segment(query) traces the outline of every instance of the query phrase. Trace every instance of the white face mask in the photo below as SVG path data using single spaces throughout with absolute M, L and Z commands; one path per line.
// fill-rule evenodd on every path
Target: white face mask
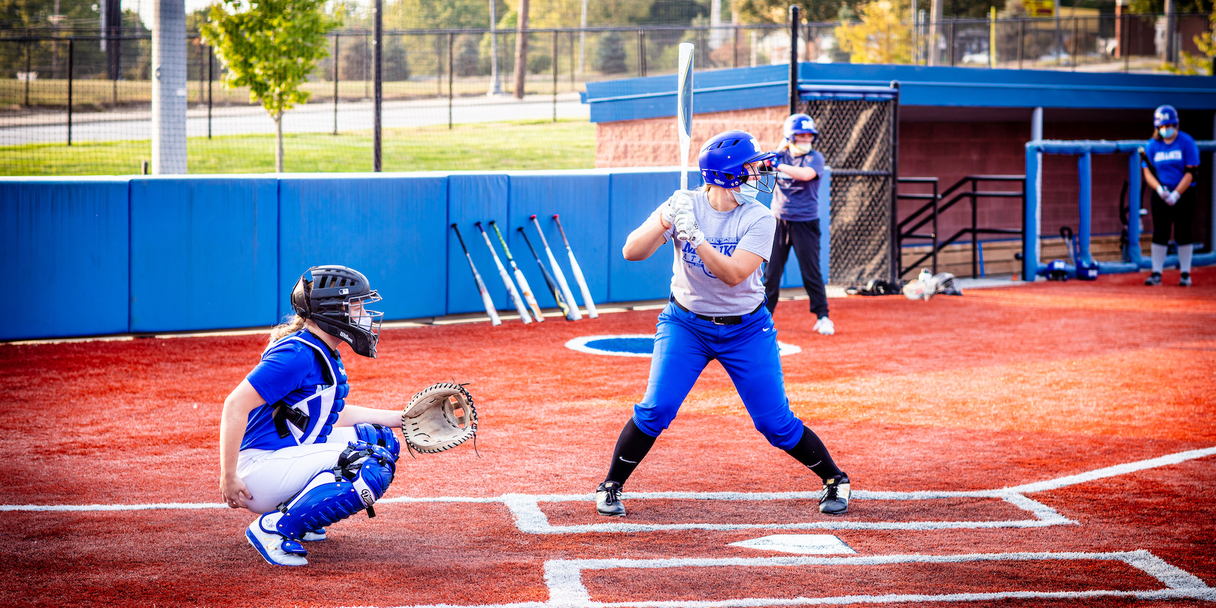
M 812 149 L 812 144 L 809 142 L 804 142 L 800 143 L 790 142 L 789 149 L 797 156 L 807 155 Z
M 740 186 L 738 191 L 733 190 L 731 191 L 736 201 L 740 205 L 745 205 L 751 203 L 759 203 L 758 198 L 757 200 L 758 189 L 745 183 Z

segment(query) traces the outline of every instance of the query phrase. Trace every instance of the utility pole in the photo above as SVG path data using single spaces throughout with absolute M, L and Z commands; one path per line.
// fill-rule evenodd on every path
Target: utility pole
M 520 0 L 517 24 L 517 28 L 514 73 L 514 98 L 521 101 L 524 97 L 527 68 L 528 26 L 529 0 Z M 553 60 L 556 64 L 556 55 Z
M 931 13 L 930 17 L 928 39 L 926 44 L 927 60 L 927 65 L 934 66 L 938 64 L 939 60 L 939 41 L 941 22 L 943 18 L 944 0 L 932 0 L 931 5 Z
M 579 46 L 579 72 L 584 74 L 586 70 L 585 51 L 585 31 L 587 27 L 587 0 L 582 0 L 582 7 L 580 23 Z
M 491 66 L 492 70 L 490 87 L 487 96 L 499 96 L 504 94 L 501 87 L 498 70 L 497 53 L 496 22 L 496 0 L 490 0 L 490 22 L 491 56 Z
M 382 172 L 382 24 L 383 0 L 375 0 L 374 9 L 374 26 L 373 39 L 374 51 L 373 56 L 374 66 L 373 70 L 374 80 L 373 160 L 373 172 Z

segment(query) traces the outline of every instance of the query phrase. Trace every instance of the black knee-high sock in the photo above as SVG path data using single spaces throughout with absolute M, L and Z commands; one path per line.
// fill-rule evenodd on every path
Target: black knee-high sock
M 814 432 L 804 425 L 804 432 L 798 444 L 786 451 L 791 456 L 810 469 L 822 479 L 826 480 L 842 473 L 832 459 L 827 449 Z
M 649 436 L 638 428 L 631 417 L 622 430 L 615 447 L 612 459 L 605 481 L 615 481 L 623 485 L 654 444 L 657 438 Z

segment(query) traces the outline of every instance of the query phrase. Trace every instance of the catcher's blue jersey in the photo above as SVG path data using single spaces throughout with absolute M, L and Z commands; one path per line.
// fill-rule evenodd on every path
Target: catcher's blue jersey
M 300 445 L 326 442 L 341 411 L 349 391 L 346 373 L 339 354 L 306 329 L 289 335 L 267 348 L 259 364 L 246 378 L 266 403 L 250 412 L 241 449 L 257 449 L 274 450 Z

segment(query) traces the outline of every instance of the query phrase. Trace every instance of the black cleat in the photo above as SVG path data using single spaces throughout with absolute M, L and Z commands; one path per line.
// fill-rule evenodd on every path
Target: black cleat
M 1160 273 L 1154 272 L 1145 280 L 1145 286 L 1154 286 L 1161 285 L 1162 281 L 1162 276 Z
M 613 481 L 605 481 L 598 486 L 596 490 L 596 500 L 597 510 L 600 515 L 607 516 L 623 517 L 626 513 L 625 509 L 620 499 L 620 494 L 622 487 L 620 483 Z
M 822 494 L 819 503 L 819 509 L 821 513 L 829 515 L 841 515 L 847 512 L 851 493 L 849 477 L 843 472 L 838 475 L 824 481 Z
M 1180 279 L 1179 286 L 1184 287 L 1191 286 L 1192 282 L 1190 272 L 1182 272 Z

